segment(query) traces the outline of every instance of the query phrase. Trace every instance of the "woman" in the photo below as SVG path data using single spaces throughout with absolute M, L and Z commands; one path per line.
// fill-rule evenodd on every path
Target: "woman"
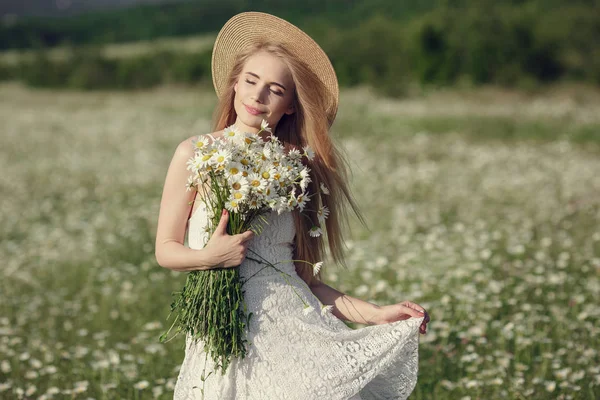
M 277 265 L 285 272 L 299 279 L 285 280 L 281 274 L 246 258 L 249 249 L 272 262 L 296 259 L 315 263 L 322 258 L 325 244 L 322 238 L 309 236 L 310 221 L 294 212 L 268 214 L 268 224 L 257 237 L 250 231 L 237 235 L 227 235 L 226 228 L 228 215 L 225 210 L 214 234 L 209 239 L 202 230 L 207 220 L 207 211 L 200 200 L 189 206 L 195 194 L 184 190 L 188 177 L 186 163 L 194 152 L 191 138 L 179 144 L 168 170 L 161 205 L 156 242 L 156 256 L 160 266 L 179 271 L 204 270 L 239 266 L 241 278 L 251 278 L 244 285 L 244 296 L 252 317 L 247 331 L 248 353 L 244 359 L 234 359 L 224 375 L 212 371 L 214 366 L 201 345 L 187 337 L 185 357 L 175 389 L 174 399 L 405 399 L 415 387 L 417 377 L 419 332 L 425 334 L 429 317 L 421 306 L 408 301 L 387 306 L 378 306 L 346 295 L 323 283 L 308 264 L 288 261 Z M 265 119 L 276 136 L 289 147 L 311 146 L 316 155 L 310 163 L 312 181 L 308 191 L 316 194 L 321 187 L 327 194 L 320 199 L 330 212 L 326 225 L 327 243 L 333 259 L 343 264 L 341 219 L 345 216 L 343 205 L 349 205 L 360 216 L 347 188 L 342 160 L 327 133 L 337 111 L 338 87 L 334 70 L 322 49 L 302 31 L 283 20 L 267 14 L 251 12 L 237 15 L 227 22 L 217 37 L 213 52 L 213 82 L 220 100 L 215 114 L 216 126 L 212 137 L 219 137 L 225 127 L 234 124 L 241 131 L 258 132 Z M 350 329 L 341 320 L 371 325 L 357 330 Z M 183 246 L 187 225 L 189 248 Z M 311 306 L 307 311 L 298 294 Z

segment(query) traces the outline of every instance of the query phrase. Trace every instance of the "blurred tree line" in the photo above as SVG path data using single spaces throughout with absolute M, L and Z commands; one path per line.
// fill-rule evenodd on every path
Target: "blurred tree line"
M 331 57 L 342 86 L 369 84 L 388 95 L 403 95 L 412 83 L 443 85 L 492 83 L 507 86 L 531 86 L 561 80 L 575 80 L 600 85 L 600 7 L 595 0 L 510 0 L 506 1 L 478 0 L 384 0 L 354 1 L 344 0 L 289 2 L 274 0 L 255 0 L 251 9 L 273 13 L 298 25 L 317 40 Z M 119 59 L 106 57 L 101 50 L 102 44 L 217 31 L 227 19 L 238 12 L 250 9 L 248 0 L 208 0 L 204 1 L 142 7 L 64 19 L 28 19 L 0 30 L 0 48 L 37 48 L 35 57 L 12 65 L 0 64 L 0 79 L 20 79 L 32 86 L 65 87 L 89 89 L 108 88 L 144 88 L 163 83 L 193 83 L 210 79 L 210 49 L 199 53 L 163 49 Z M 68 43 L 68 56 L 58 60 L 50 58 L 44 48 Z

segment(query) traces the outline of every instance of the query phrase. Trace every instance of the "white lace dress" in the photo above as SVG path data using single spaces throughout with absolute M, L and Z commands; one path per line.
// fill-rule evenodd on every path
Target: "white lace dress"
M 187 337 L 185 355 L 176 384 L 174 394 L 174 400 L 195 399 L 218 400 L 241 399 L 264 400 L 296 399 L 301 400 L 335 400 L 406 399 L 416 386 L 418 365 L 419 328 L 424 318 L 412 318 L 387 324 L 369 326 L 359 329 L 351 329 L 329 312 L 321 314 L 322 305 L 309 288 L 297 275 L 292 262 L 284 262 L 276 266 L 297 279 L 290 279 L 293 288 L 287 283 L 279 272 L 247 259 L 239 266 L 242 279 L 257 273 L 242 286 L 249 311 L 253 313 L 248 329 L 248 351 L 245 359 L 234 359 L 223 376 L 219 370 L 210 374 L 203 384 L 201 376 L 206 365 L 206 374 L 213 370 L 212 360 L 203 352 L 203 342 L 194 343 L 190 336 Z M 295 230 L 292 214 L 288 212 L 279 215 L 274 212 L 267 216 L 268 224 L 261 234 L 252 239 L 249 247 L 271 262 L 292 259 L 292 246 Z M 208 237 L 202 233 L 207 217 L 206 209 L 200 205 L 190 219 L 188 227 L 188 243 L 191 248 L 201 249 Z M 293 289 L 315 310 L 305 314 L 303 303 Z

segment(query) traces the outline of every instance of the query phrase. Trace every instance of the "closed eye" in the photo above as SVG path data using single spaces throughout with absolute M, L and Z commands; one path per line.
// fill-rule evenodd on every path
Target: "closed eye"
M 277 90 L 270 90 L 272 93 L 278 96 L 282 96 L 285 94 L 281 91 Z M 247 79 L 245 79 L 245 82 L 252 85 L 256 84 L 256 82 L 251 81 Z

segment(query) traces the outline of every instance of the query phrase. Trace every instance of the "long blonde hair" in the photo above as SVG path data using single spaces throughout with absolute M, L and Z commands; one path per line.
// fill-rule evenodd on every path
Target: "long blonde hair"
M 309 162 L 311 182 L 306 190 L 311 194 L 319 193 L 321 183 L 327 187 L 330 195 L 313 196 L 309 204 L 311 210 L 306 210 L 301 214 L 297 211 L 293 212 L 296 229 L 293 258 L 315 263 L 323 259 L 325 248 L 324 237 L 311 237 L 308 232 L 313 225 L 318 223 L 317 210 L 320 205 L 327 206 L 330 212 L 326 222 L 326 234 L 330 253 L 334 261 L 345 266 L 344 251 L 343 225 L 348 226 L 347 207 L 350 206 L 359 219 L 364 225 L 364 220 L 349 190 L 347 182 L 347 162 L 329 137 L 329 127 L 333 121 L 329 121 L 326 110 L 328 93 L 323 84 L 307 65 L 279 44 L 261 40 L 239 54 L 228 78 L 227 87 L 220 99 L 214 114 L 214 131 L 221 130 L 235 122 L 237 115 L 234 108 L 234 86 L 238 79 L 248 58 L 260 51 L 279 57 L 288 66 L 295 84 L 295 90 L 293 104 L 295 111 L 292 115 L 284 114 L 277 125 L 274 134 L 288 147 L 299 148 L 308 145 L 315 151 L 315 158 Z M 312 265 L 297 261 L 295 267 L 299 276 L 309 285 L 322 280 L 321 273 L 313 277 Z

